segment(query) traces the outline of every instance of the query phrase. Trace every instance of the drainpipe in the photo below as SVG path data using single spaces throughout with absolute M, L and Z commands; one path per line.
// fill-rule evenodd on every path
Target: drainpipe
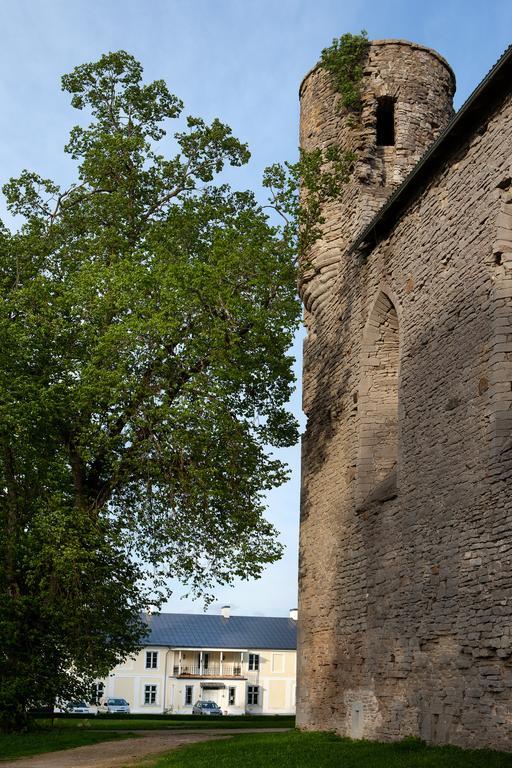
M 163 685 L 162 708 L 162 712 L 165 713 L 166 705 L 167 678 L 167 672 L 168 654 L 170 653 L 170 649 L 167 649 L 165 655 L 164 670 Z

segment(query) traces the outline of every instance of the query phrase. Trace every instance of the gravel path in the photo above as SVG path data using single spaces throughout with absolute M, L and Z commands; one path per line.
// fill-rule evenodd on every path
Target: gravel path
M 233 735 L 243 733 L 283 732 L 288 729 L 261 729 L 233 729 L 190 731 L 153 730 L 149 731 L 136 731 L 138 738 L 133 738 L 111 741 L 28 757 L 6 762 L 0 760 L 0 768 L 123 768 L 136 765 L 144 759 L 175 749 L 187 744 L 210 740 L 228 738 Z

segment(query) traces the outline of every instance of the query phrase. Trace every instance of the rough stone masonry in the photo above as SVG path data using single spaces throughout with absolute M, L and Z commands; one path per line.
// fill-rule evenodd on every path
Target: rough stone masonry
M 305 729 L 333 729 L 342 735 L 387 740 L 413 735 L 434 743 L 512 749 L 512 54 L 508 50 L 458 113 L 453 116 L 454 75 L 445 60 L 432 50 L 399 39 L 371 43 L 362 81 L 362 116 L 348 120 L 327 72 L 317 66 L 301 83 L 301 146 L 308 149 L 338 144 L 357 153 L 356 168 L 341 200 L 326 206 L 323 235 L 308 256 L 300 287 L 305 309 L 303 408 L 308 418 L 304 439 L 301 513 L 298 726 Z

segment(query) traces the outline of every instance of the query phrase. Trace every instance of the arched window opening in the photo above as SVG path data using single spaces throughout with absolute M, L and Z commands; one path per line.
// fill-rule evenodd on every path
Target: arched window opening
M 395 127 L 394 114 L 395 102 L 392 96 L 384 96 L 379 98 L 377 102 L 376 123 L 376 140 L 377 146 L 395 146 Z
M 398 433 L 398 377 L 399 355 L 399 324 L 396 309 L 390 298 L 382 292 L 375 303 L 365 329 L 362 348 L 362 362 L 360 396 L 360 426 L 358 470 L 360 501 L 374 495 L 377 500 L 384 500 L 395 495 Z

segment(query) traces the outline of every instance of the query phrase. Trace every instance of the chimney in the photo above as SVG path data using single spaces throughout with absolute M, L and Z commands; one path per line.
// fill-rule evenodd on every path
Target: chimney
M 290 609 L 289 614 L 289 618 L 293 620 L 293 621 L 297 621 L 298 619 L 298 609 L 296 608 L 292 608 L 294 609 Z
M 226 605 L 221 608 L 221 614 L 224 619 L 229 619 L 230 617 L 230 606 L 228 605 Z

